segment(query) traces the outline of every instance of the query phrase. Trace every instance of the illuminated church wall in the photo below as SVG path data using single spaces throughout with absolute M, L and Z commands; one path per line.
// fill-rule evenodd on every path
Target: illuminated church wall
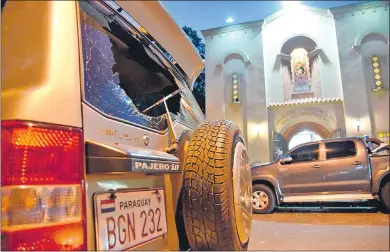
M 293 84 L 292 75 L 294 74 L 291 70 L 295 71 L 294 66 L 291 65 L 293 58 L 291 54 L 294 49 L 303 48 L 309 53 L 309 65 L 311 68 L 305 69 L 310 75 L 311 92 L 313 92 L 312 97 L 322 97 L 326 98 L 335 97 L 342 97 L 342 93 L 339 62 L 338 57 L 337 42 L 333 17 L 326 9 L 303 8 L 297 11 L 287 10 L 282 10 L 265 19 L 263 27 L 263 32 L 266 88 L 267 102 L 280 102 L 293 99 L 290 94 L 294 91 L 294 87 L 289 86 L 288 75 L 290 74 L 291 84 Z M 307 98 L 306 95 L 301 98 Z
M 268 141 L 268 118 L 266 106 L 262 32 L 261 34 L 262 21 L 257 21 L 244 24 L 201 31 L 205 37 L 206 53 L 206 116 L 208 120 L 216 120 L 223 119 L 232 120 L 241 128 L 247 144 L 250 160 L 256 160 L 267 161 L 269 158 Z M 234 95 L 233 75 L 237 75 L 237 88 L 239 99 L 237 103 L 233 101 Z
M 374 135 L 389 136 L 389 70 L 388 37 L 382 38 L 376 34 L 389 34 L 388 2 L 374 2 L 369 4 L 361 4 L 329 9 L 304 8 L 297 11 L 280 11 L 262 21 L 256 21 L 201 31 L 205 38 L 206 52 L 206 116 L 208 120 L 228 119 L 234 121 L 241 128 L 248 147 L 250 161 L 266 162 L 274 158 L 274 149 L 280 148 L 276 142 L 283 138 L 287 139 L 285 132 L 294 132 L 299 129 L 311 128 L 322 132 L 323 137 Z M 372 89 L 377 88 L 378 78 L 375 68 L 379 68 L 381 85 L 386 91 L 373 92 Z M 285 127 L 280 127 L 277 120 L 291 114 L 293 119 L 285 119 Z M 374 67 L 373 55 L 377 55 L 380 66 Z M 357 131 L 356 119 L 361 120 L 360 132 Z M 325 115 L 333 115 L 331 119 L 327 120 Z M 375 30 L 375 35 L 365 36 Z M 369 6 L 376 6 L 376 12 Z M 310 98 L 308 103 L 304 98 Z M 321 128 L 326 129 L 326 133 Z
M 388 42 L 389 30 L 389 17 L 388 2 L 372 2 L 347 9 L 342 7 L 333 10 L 335 20 L 343 85 L 344 103 L 347 133 L 350 135 L 360 135 L 364 134 L 377 136 L 381 133 L 389 132 L 389 46 Z M 360 132 L 358 132 L 355 123 L 357 117 L 361 122 Z M 378 67 L 374 67 L 376 62 L 372 60 L 377 59 Z

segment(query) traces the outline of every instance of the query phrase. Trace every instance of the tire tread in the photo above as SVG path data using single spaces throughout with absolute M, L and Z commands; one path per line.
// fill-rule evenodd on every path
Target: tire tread
M 183 185 L 183 211 L 187 235 L 193 250 L 229 250 L 234 248 L 233 239 L 231 236 L 231 222 L 229 214 L 229 206 L 228 183 L 231 183 L 226 170 L 230 168 L 229 161 L 229 150 L 227 147 L 233 141 L 231 133 L 237 129 L 235 125 L 229 121 L 217 121 L 203 124 L 194 133 L 191 140 L 186 154 L 185 161 Z

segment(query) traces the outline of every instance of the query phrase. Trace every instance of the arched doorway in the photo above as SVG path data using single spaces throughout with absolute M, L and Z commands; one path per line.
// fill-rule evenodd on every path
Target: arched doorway
M 307 122 L 302 122 L 296 123 L 287 128 L 282 134 L 287 146 L 288 150 L 302 143 L 319 140 L 327 138 L 332 134 L 324 125 L 317 123 L 311 122 L 305 121 Z
M 270 116 L 272 116 L 273 123 L 272 128 L 272 145 L 273 157 L 271 156 L 274 160 L 281 156 L 285 155 L 289 149 L 289 143 L 294 136 L 301 133 L 302 131 L 309 131 L 313 133 L 313 140 L 346 136 L 343 129 L 344 121 L 341 104 L 330 104 L 320 103 L 311 105 L 305 104 L 292 106 L 286 105 L 286 107 L 274 107 L 270 111 Z M 294 142 L 298 140 L 294 140 L 290 146 L 295 145 Z M 304 138 L 304 136 L 300 136 L 299 138 Z M 308 132 L 304 132 L 306 136 Z

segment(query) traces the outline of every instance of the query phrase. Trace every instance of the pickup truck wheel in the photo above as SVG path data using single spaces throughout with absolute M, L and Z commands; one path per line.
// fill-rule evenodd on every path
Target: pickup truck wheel
M 275 195 L 272 189 L 269 187 L 265 185 L 261 184 L 257 184 L 253 185 L 252 201 L 253 207 L 253 212 L 257 214 L 267 214 L 272 213 L 275 208 L 276 204 L 276 200 Z
M 252 219 L 251 193 L 252 187 L 250 166 L 246 148 L 239 129 L 232 121 L 217 121 L 203 124 L 194 132 L 187 149 L 184 161 L 183 200 L 183 213 L 187 236 L 192 250 L 246 250 L 248 245 Z
M 385 183 L 385 184 L 381 189 L 380 194 L 380 198 L 382 203 L 388 212 L 389 210 L 390 212 L 390 181 L 389 181 Z

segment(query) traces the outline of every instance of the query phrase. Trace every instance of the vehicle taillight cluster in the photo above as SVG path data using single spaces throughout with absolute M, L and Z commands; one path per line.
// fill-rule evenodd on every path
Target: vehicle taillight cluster
M 84 172 L 83 137 L 81 129 L 23 122 L 19 121 L 2 121 L 2 128 L 1 162 L 2 168 L 2 250 L 86 250 L 84 183 Z

